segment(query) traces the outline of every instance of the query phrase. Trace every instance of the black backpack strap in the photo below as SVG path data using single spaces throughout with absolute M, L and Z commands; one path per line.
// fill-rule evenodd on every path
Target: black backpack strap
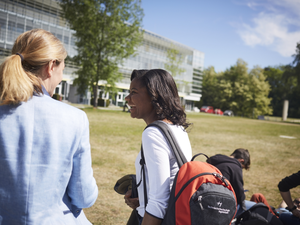
M 209 157 L 205 154 L 203 153 L 199 153 L 195 155 L 194 155 L 191 160 L 192 161 L 194 161 L 195 158 L 201 155 L 205 156 L 207 159 L 208 161 Z
M 145 128 L 145 129 L 152 126 L 159 128 L 165 137 L 171 148 L 172 149 L 178 164 L 179 168 L 185 163 L 187 162 L 187 161 L 176 140 L 172 132 L 168 126 L 168 125 L 161 121 L 156 121 L 146 126 L 148 127 Z M 147 204 L 148 203 L 147 192 L 146 182 L 145 169 L 145 164 L 146 164 L 144 155 L 143 151 L 143 147 L 141 145 L 141 161 L 140 159 L 141 170 L 143 177 L 144 192 L 144 196 L 145 208 Z M 139 185 L 141 181 L 140 181 L 138 185 Z
M 257 208 L 262 207 L 267 209 L 268 210 L 270 209 L 264 204 L 260 202 L 258 203 L 257 203 L 247 210 L 242 213 L 236 217 L 236 225 L 239 225 L 241 220 L 245 217 L 249 217 L 252 212 Z M 257 213 L 255 213 L 255 216 L 262 221 L 268 221 L 265 218 Z
M 143 179 L 144 196 L 144 203 L 146 209 L 146 207 L 148 202 L 147 191 L 146 182 L 145 167 L 145 159 L 143 151 L 143 147 L 141 145 L 141 158 L 140 162 L 141 168 Z M 139 185 L 141 182 L 140 180 Z
M 249 211 L 252 211 L 259 207 L 265 208 L 269 210 L 268 206 L 267 206 L 263 203 L 261 202 L 259 202 L 255 204 L 250 208 L 249 207 Z
M 159 128 L 160 131 L 162 132 L 170 146 L 171 146 L 171 150 L 172 149 L 178 164 L 179 168 L 184 164 L 187 162 L 187 161 L 174 135 L 170 129 L 167 124 L 161 121 L 155 121 L 147 126 L 145 129 L 152 126 Z

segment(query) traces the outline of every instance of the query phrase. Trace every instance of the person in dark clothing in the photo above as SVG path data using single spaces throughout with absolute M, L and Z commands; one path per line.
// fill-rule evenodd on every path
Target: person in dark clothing
M 284 224 L 293 225 L 300 225 L 300 211 L 295 203 L 295 200 L 294 203 L 291 196 L 290 189 L 291 189 L 300 185 L 300 171 L 297 172 L 287 177 L 286 177 L 279 182 L 278 187 L 283 200 L 286 204 L 289 211 L 285 213 L 281 213 L 279 217 Z
M 207 162 L 218 168 L 221 172 L 223 176 L 227 178 L 233 187 L 237 198 L 238 210 L 237 215 L 249 208 L 256 203 L 255 202 L 245 201 L 244 186 L 242 169 L 248 170 L 250 167 L 250 155 L 248 149 L 238 148 L 229 156 L 218 154 L 207 159 Z

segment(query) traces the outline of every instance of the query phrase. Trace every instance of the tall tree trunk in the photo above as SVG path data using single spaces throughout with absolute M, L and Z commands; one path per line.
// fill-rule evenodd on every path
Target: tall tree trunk
M 97 107 L 98 99 L 98 82 L 95 83 L 97 84 L 95 84 L 93 89 L 94 95 L 94 104 L 93 105 L 95 109 Z

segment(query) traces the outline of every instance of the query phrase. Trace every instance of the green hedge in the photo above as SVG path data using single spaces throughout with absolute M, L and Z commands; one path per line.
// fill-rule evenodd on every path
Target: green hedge
M 53 94 L 52 98 L 57 100 L 61 101 L 61 96 L 59 94 L 55 93 L 56 94 Z
M 110 100 L 109 99 L 105 100 L 105 99 L 98 98 L 98 104 L 96 105 L 103 107 L 104 107 L 104 101 L 106 101 L 106 107 L 108 107 L 110 103 Z M 90 104 L 93 105 L 94 105 L 94 98 L 91 98 Z

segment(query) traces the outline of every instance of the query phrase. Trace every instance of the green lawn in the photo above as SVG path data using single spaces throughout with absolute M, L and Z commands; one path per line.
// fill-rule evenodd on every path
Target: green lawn
M 249 149 L 251 156 L 251 167 L 249 171 L 244 171 L 244 187 L 249 190 L 246 195 L 246 199 L 250 200 L 251 194 L 259 192 L 264 194 L 271 205 L 277 207 L 281 200 L 277 185 L 280 180 L 284 177 L 300 170 L 300 125 L 296 124 L 282 123 L 248 119 L 236 117 L 230 117 L 211 115 L 200 113 L 188 113 L 187 118 L 193 125 L 189 133 L 189 135 L 193 150 L 193 154 L 201 152 L 211 156 L 218 153 L 228 155 L 232 153 L 234 149 L 242 147 Z M 141 135 L 145 126 L 144 121 L 131 118 L 129 113 L 118 111 L 113 111 L 94 109 L 84 109 L 88 116 L 90 123 L 90 136 L 94 174 L 99 188 L 99 195 L 95 205 L 88 209 L 84 210 L 89 220 L 94 224 L 101 224 L 105 225 L 114 224 L 126 224 L 127 219 L 131 211 L 124 202 L 123 196 L 116 193 L 113 188 L 117 179 L 126 174 L 135 173 L 134 162 L 137 155 L 140 149 L 141 139 Z M 300 197 L 300 187 L 292 190 L 292 197 Z M 280 136 L 294 137 L 296 139 L 282 138 Z M 204 160 L 201 156 L 198 160 Z

